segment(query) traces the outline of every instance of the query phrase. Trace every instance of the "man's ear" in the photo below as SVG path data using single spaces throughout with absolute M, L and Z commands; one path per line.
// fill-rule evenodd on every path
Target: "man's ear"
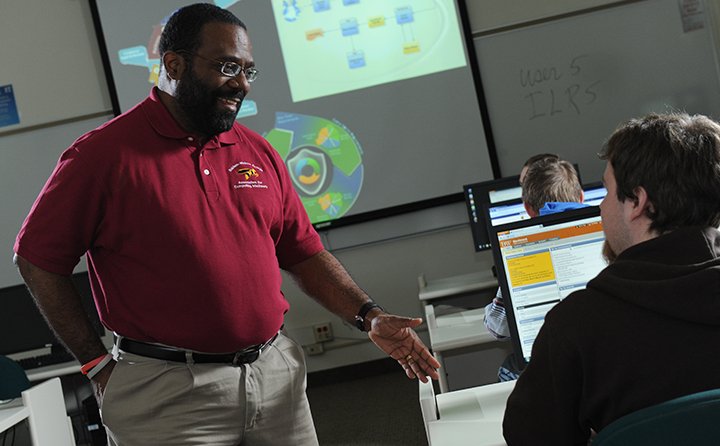
M 540 212 L 533 210 L 527 202 L 523 202 L 523 204 L 527 214 L 532 218 L 534 218 L 538 216 Z
M 176 52 L 172 51 L 168 51 L 163 54 L 162 59 L 163 64 L 165 68 L 166 74 L 170 80 L 179 80 L 187 66 L 185 60 L 181 55 Z
M 642 217 L 646 217 L 653 212 L 653 205 L 650 201 L 646 191 L 643 187 L 639 186 L 633 190 L 636 197 L 635 199 L 626 199 L 630 207 L 629 212 L 629 216 L 631 220 Z

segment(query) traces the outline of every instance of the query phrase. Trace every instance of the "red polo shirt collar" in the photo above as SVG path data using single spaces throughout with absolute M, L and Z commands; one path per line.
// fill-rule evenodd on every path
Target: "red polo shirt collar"
M 176 139 L 184 139 L 197 136 L 180 127 L 176 120 L 165 106 L 160 99 L 160 95 L 158 87 L 153 87 L 150 93 L 146 109 L 145 107 L 146 116 L 154 130 L 160 135 L 167 138 Z M 212 147 L 216 147 L 234 144 L 238 138 L 231 134 L 232 129 L 209 139 L 205 146 Z

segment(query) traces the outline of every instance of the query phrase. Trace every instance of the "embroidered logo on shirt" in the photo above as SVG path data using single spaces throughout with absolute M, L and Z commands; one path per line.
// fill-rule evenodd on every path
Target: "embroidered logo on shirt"
M 233 184 L 233 188 L 238 189 L 244 188 L 267 189 L 268 187 L 262 180 L 263 169 L 260 167 L 252 163 L 244 161 L 240 161 L 232 166 L 228 169 L 232 176 L 239 179 Z
M 256 168 L 246 167 L 242 167 L 238 169 L 237 168 L 236 172 L 244 176 L 246 181 L 247 180 L 248 180 L 252 177 L 259 177 L 259 173 L 258 175 Z

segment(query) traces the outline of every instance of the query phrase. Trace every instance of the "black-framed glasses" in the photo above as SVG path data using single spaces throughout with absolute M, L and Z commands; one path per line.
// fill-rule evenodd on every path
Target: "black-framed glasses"
M 205 57 L 188 51 L 181 50 L 176 52 L 189 54 L 214 63 L 219 67 L 219 72 L 224 75 L 230 77 L 237 77 L 241 72 L 249 83 L 253 83 L 257 78 L 260 70 L 253 66 L 246 68 L 235 62 L 229 61 L 221 61 L 214 59 Z

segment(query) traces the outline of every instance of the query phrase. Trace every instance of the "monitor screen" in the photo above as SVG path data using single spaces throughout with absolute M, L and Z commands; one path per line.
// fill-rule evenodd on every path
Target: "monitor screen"
M 488 231 L 492 227 L 530 218 L 521 199 L 516 199 L 497 203 L 490 203 L 485 205 L 486 210 L 485 214 L 486 222 L 488 226 Z
M 35 304 L 34 300 L 24 284 L 0 289 L 0 354 L 6 355 L 60 345 L 59 341 L 51 330 Z M 86 272 L 73 275 L 73 281 L 82 298 L 83 306 L 99 336 L 103 336 L 105 332 L 97 314 L 90 287 L 88 276 Z
M 592 206 L 494 227 L 491 239 L 499 283 L 503 294 L 509 327 L 517 355 L 526 362 L 530 360 L 532 346 L 548 311 L 572 292 L 585 288 L 588 281 L 596 276 L 607 265 L 601 254 L 604 238 L 599 207 Z
M 599 206 L 605 196 L 607 192 L 606 188 L 602 184 L 601 182 L 595 182 L 583 186 L 584 194 L 584 203 L 585 203 L 591 206 Z
M 464 196 L 475 250 L 478 252 L 492 248 L 487 233 L 491 226 L 529 218 L 520 200 L 522 193 L 522 189 L 519 183 L 519 175 L 492 180 L 463 185 Z M 583 187 L 586 203 L 597 206 L 604 196 L 604 188 L 601 183 L 592 183 Z M 573 164 L 579 179 L 581 179 L 578 164 Z M 488 212 L 496 218 L 488 219 Z M 588 195 L 593 199 L 588 203 Z
M 494 176 L 490 152 L 493 148 L 470 33 L 464 25 L 464 1 L 460 0 L 309 0 L 305 2 L 280 0 L 216 0 L 212 2 L 232 12 L 246 24 L 259 74 L 238 114 L 238 122 L 263 135 L 283 158 L 310 219 L 320 229 L 461 200 L 460 190 L 464 183 Z M 170 15 L 178 8 L 193 2 L 184 0 L 92 0 L 93 12 L 116 114 L 126 111 L 145 98 L 158 78 L 160 59 L 156 43 Z
M 464 185 L 463 188 L 465 199 L 475 251 L 489 250 L 491 246 L 487 230 L 487 225 L 484 210 L 484 206 L 491 203 L 504 202 L 510 200 L 521 198 L 521 188 L 519 184 L 519 176 L 514 176 Z
M 521 199 L 512 200 L 499 202 L 492 202 L 485 205 L 486 211 L 484 214 L 485 220 L 488 225 L 488 232 L 492 227 L 530 218 Z M 584 199 L 584 203 L 589 206 L 599 206 L 606 194 L 606 188 L 600 183 L 593 183 L 583 186 Z

